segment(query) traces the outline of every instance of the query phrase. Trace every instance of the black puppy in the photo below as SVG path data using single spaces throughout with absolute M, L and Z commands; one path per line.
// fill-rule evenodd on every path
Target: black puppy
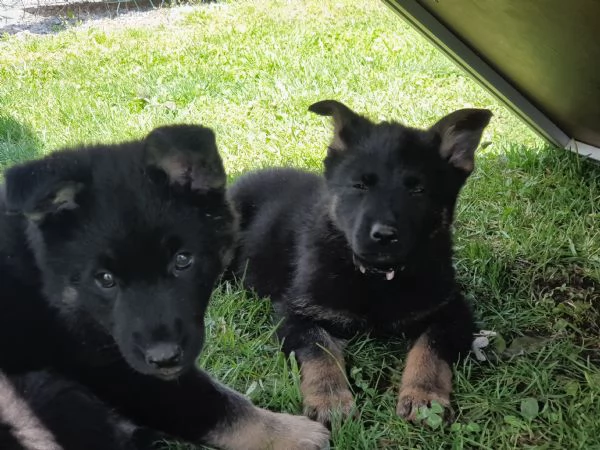
M 445 117 L 427 130 L 409 128 L 394 122 L 373 123 L 337 101 L 327 100 L 311 105 L 310 112 L 333 117 L 335 133 L 326 157 L 324 177 L 292 169 L 261 170 L 242 177 L 230 189 L 230 196 L 241 219 L 241 240 L 233 265 L 235 273 L 261 296 L 270 296 L 283 323 L 279 331 L 286 352 L 294 351 L 300 363 L 305 412 L 323 422 L 329 421 L 332 410 L 338 409 L 347 414 L 352 409 L 353 399 L 343 372 L 343 340 L 359 332 L 367 331 L 380 336 L 404 335 L 415 340 L 406 361 L 396 413 L 410 420 L 415 420 L 418 408 L 435 400 L 445 406 L 449 406 L 452 374 L 451 364 L 469 351 L 474 326 L 471 312 L 456 284 L 452 261 L 451 227 L 457 195 L 474 166 L 474 153 L 491 116 L 490 111 L 478 109 L 459 110 Z
M 226 449 L 319 448 L 329 441 L 325 428 L 302 417 L 273 413 L 257 408 L 244 397 L 220 385 L 194 366 L 204 342 L 204 314 L 215 282 L 230 257 L 237 231 L 236 220 L 225 195 L 225 173 L 212 130 L 200 126 L 180 125 L 155 129 L 144 140 L 109 146 L 101 145 L 61 151 L 7 170 L 0 200 L 0 370 L 5 373 L 0 382 L 0 442 L 18 443 L 27 433 L 30 416 L 37 419 L 34 436 L 44 430 L 49 449 L 150 448 L 152 439 L 163 435 L 195 443 L 204 443 Z M 74 426 L 58 426 L 64 420 Z

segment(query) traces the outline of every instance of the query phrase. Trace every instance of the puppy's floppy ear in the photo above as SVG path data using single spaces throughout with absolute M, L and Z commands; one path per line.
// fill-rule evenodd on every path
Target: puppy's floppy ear
M 194 193 L 202 194 L 212 190 L 224 189 L 226 181 L 226 176 L 223 164 L 216 145 L 215 135 L 211 129 L 197 125 L 173 125 L 156 128 L 145 138 L 145 153 L 146 163 L 164 172 L 172 185 L 188 188 Z
M 49 215 L 57 215 L 64 212 L 75 210 L 79 207 L 78 202 L 78 195 L 83 192 L 90 179 L 90 173 L 86 162 L 73 151 L 61 151 L 40 160 L 31 161 L 12 167 L 5 172 L 6 198 L 7 209 L 9 213 L 22 214 L 34 222 L 41 222 Z
M 367 132 L 372 123 L 367 119 L 359 115 L 343 104 L 335 100 L 323 100 L 309 106 L 309 111 L 324 116 L 330 116 L 333 118 L 334 130 L 334 136 L 330 149 L 344 151 L 352 144 L 357 142 L 360 137 Z
M 441 142 L 439 151 L 441 156 L 449 162 L 453 166 L 467 173 L 471 173 L 474 167 L 474 154 L 479 144 L 484 129 L 489 123 L 492 116 L 491 110 L 483 109 L 461 109 L 447 115 L 430 128 L 439 134 Z

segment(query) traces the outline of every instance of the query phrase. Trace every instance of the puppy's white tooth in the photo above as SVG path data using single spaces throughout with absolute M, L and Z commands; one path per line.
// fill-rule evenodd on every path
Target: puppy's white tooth
M 359 268 L 360 272 L 364 274 L 366 273 L 366 268 L 364 266 L 360 265 Z
M 389 281 L 393 279 L 395 275 L 395 272 L 396 271 L 392 270 L 386 273 L 386 279 Z

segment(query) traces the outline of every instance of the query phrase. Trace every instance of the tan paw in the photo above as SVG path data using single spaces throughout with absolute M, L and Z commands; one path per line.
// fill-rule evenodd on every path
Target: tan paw
M 345 369 L 341 342 L 329 338 L 327 351 L 305 355 L 301 360 L 301 383 L 300 388 L 303 396 L 304 414 L 326 425 L 332 424 L 332 420 L 345 418 L 354 412 L 354 401 L 353 396 L 348 386 L 348 381 L 345 374 Z
M 330 424 L 334 419 L 338 418 L 342 419 L 348 417 L 353 414 L 355 405 L 352 393 L 346 386 L 339 386 L 334 390 L 324 390 L 318 394 L 313 393 L 304 397 L 304 414 L 317 421 L 324 424 Z
M 430 407 L 432 401 L 438 402 L 444 408 L 446 413 L 450 413 L 450 400 L 448 395 L 417 387 L 410 387 L 401 389 L 396 409 L 396 414 L 413 423 L 419 422 L 418 414 L 421 407 Z
M 329 431 L 321 424 L 305 417 L 273 412 L 263 409 L 254 407 L 242 412 L 236 421 L 224 427 L 218 428 L 208 435 L 206 440 L 208 444 L 223 450 L 320 450 L 329 448 Z
M 267 427 L 272 433 L 265 449 L 274 450 L 316 450 L 329 449 L 329 442 L 330 432 L 321 424 L 311 420 L 303 416 L 295 416 L 287 414 L 279 414 L 266 411 L 269 417 L 267 418 Z
M 433 349 L 427 335 L 423 334 L 412 347 L 407 357 L 406 366 L 403 373 L 399 397 L 396 410 L 398 415 L 414 423 L 420 421 L 418 414 L 420 408 L 431 406 L 431 402 L 435 401 L 443 407 L 446 414 L 450 412 L 450 396 L 452 389 L 452 371 L 448 363 L 440 358 Z

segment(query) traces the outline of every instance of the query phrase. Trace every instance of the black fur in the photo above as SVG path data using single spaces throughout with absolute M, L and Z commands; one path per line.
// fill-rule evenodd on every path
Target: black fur
M 214 285 L 230 255 L 236 234 L 236 221 L 225 195 L 225 174 L 212 131 L 199 126 L 183 125 L 157 128 L 144 140 L 109 146 L 101 145 L 61 151 L 7 170 L 0 198 L 0 368 L 64 449 L 150 448 L 151 439 L 165 435 L 191 442 L 228 442 L 222 438 L 233 427 L 242 432 L 243 426 L 258 409 L 240 395 L 219 385 L 194 365 L 204 342 L 204 314 Z M 0 440 L 7 449 L 15 436 L 2 414 L 4 406 L 0 398 Z M 320 439 L 327 436 L 303 419 L 296 433 L 315 431 Z M 125 419 L 136 424 L 125 434 L 122 425 Z M 274 422 L 284 415 L 260 413 Z M 265 433 L 277 434 L 265 426 Z M 276 430 L 283 437 L 285 430 Z
M 8 409 L 13 408 L 13 414 L 17 415 L 10 425 L 4 424 L 4 430 L 0 425 L 0 447 L 4 450 L 30 450 L 32 446 L 23 446 L 24 443 L 36 443 L 35 448 L 53 450 L 59 446 L 66 449 L 107 450 L 133 450 L 143 448 L 152 448 L 154 443 L 158 443 L 166 437 L 152 430 L 136 426 L 118 415 L 83 386 L 48 372 L 43 371 L 11 376 L 8 380 L 0 378 L 0 392 L 6 394 L 7 390 L 12 390 L 28 406 L 8 405 L 6 396 L 0 399 L 0 409 L 6 413 Z M 39 432 L 30 421 L 30 416 L 40 421 L 38 426 L 43 428 L 51 437 L 40 439 Z
M 293 169 L 267 169 L 242 176 L 230 189 L 230 196 L 240 216 L 241 240 L 232 266 L 237 276 L 261 296 L 270 296 L 283 323 L 279 331 L 286 352 L 294 351 L 301 361 L 313 357 L 327 347 L 328 333 L 335 338 L 346 338 L 365 330 L 377 336 L 404 335 L 412 339 L 426 335 L 435 355 L 450 364 L 469 351 L 474 326 L 471 312 L 457 286 L 452 261 L 451 223 L 458 194 L 473 167 L 473 154 L 491 114 L 485 110 L 462 110 L 451 114 L 427 130 L 409 128 L 394 122 L 373 123 L 336 101 L 322 101 L 311 106 L 310 111 L 334 117 L 335 135 L 324 162 L 324 177 Z

